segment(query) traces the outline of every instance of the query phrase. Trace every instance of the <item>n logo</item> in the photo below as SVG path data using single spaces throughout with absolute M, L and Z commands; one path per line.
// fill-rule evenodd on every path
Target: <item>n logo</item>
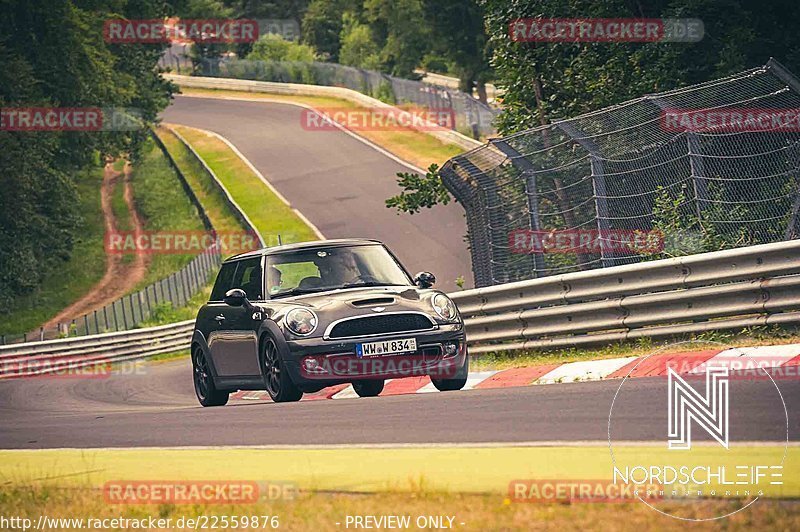
M 672 450 L 686 450 L 691 449 L 693 420 L 723 446 L 727 449 L 729 445 L 729 367 L 706 366 L 706 377 L 705 396 L 701 395 L 672 369 L 668 367 L 668 448 Z

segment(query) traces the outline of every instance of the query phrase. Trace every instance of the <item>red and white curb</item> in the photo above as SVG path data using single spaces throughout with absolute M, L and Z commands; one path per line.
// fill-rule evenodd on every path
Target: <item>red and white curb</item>
M 758 368 L 782 368 L 795 379 L 800 379 L 800 343 L 786 345 L 750 347 L 661 354 L 645 357 L 624 357 L 517 368 L 494 371 L 471 372 L 463 390 L 527 386 L 534 385 L 591 381 L 612 378 L 665 376 L 669 367 L 682 374 L 703 374 L 707 365 L 724 366 L 734 370 L 754 370 Z M 428 377 L 410 377 L 401 379 L 387 380 L 381 396 L 437 392 Z M 351 385 L 342 384 L 324 389 L 316 393 L 304 395 L 303 400 L 344 399 L 358 397 Z M 231 399 L 254 400 L 270 400 L 265 391 L 241 391 L 232 394 Z

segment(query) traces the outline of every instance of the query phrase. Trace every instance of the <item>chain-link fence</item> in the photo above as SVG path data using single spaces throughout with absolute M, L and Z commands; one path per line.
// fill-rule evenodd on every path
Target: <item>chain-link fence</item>
M 476 286 L 485 286 L 574 271 L 796 238 L 800 232 L 797 214 L 800 207 L 800 81 L 772 59 L 766 66 L 695 86 L 647 96 L 595 112 L 493 140 L 483 146 L 447 161 L 442 170 L 443 183 L 465 207 Z
M 194 68 L 194 75 L 263 81 L 345 87 L 394 105 L 410 104 L 437 111 L 451 110 L 455 118 L 455 130 L 474 138 L 496 134 L 493 122 L 500 111 L 461 91 L 395 77 L 382 73 L 332 63 L 276 62 L 257 61 L 232 58 L 225 58 L 221 60 L 196 60 Z
M 0 335 L 0 345 L 21 342 L 46 340 L 70 336 L 78 336 L 133 329 L 154 315 L 158 308 L 179 308 L 185 305 L 197 292 L 208 284 L 221 263 L 220 246 L 212 245 L 194 258 L 183 268 L 164 278 L 138 291 L 122 297 L 96 310 L 50 328 L 41 328 L 37 331 L 21 335 Z

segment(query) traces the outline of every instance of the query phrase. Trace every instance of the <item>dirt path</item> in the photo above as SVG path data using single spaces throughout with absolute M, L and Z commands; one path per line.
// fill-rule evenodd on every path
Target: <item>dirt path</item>
M 67 324 L 73 319 L 79 319 L 84 315 L 112 302 L 127 293 L 144 278 L 150 261 L 149 255 L 136 253 L 133 261 L 124 262 L 124 255 L 106 252 L 106 271 L 101 280 L 84 296 L 60 312 L 44 325 L 45 329 L 56 327 L 59 323 Z M 138 213 L 135 208 L 130 180 L 131 170 L 130 165 L 126 163 L 123 174 L 114 170 L 110 162 L 105 168 L 101 191 L 101 205 L 104 216 L 106 233 L 116 232 L 118 229 L 112 207 L 112 197 L 115 186 L 119 183 L 124 186 L 124 198 L 129 211 L 134 231 L 143 231 L 144 228 Z

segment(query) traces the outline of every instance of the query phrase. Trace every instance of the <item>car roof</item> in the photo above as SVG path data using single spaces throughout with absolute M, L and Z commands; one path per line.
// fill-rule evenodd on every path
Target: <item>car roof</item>
M 264 248 L 243 253 L 230 257 L 223 262 L 225 263 L 259 256 L 276 254 L 284 252 L 302 250 L 320 248 L 341 247 L 378 244 L 383 245 L 380 241 L 372 239 L 357 239 L 337 239 L 310 241 L 276 246 Z

